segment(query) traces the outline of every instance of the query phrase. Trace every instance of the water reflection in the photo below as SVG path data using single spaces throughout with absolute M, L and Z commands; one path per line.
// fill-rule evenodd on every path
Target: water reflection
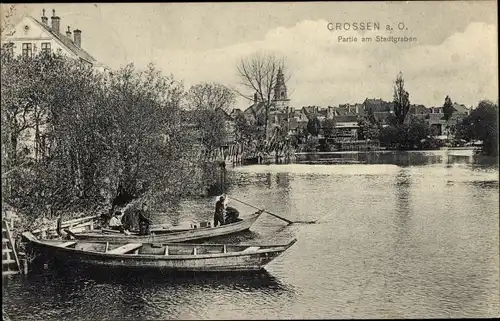
M 69 282 L 65 281 L 63 285 L 56 290 L 62 294 L 77 290 L 82 292 L 89 282 L 96 284 L 116 284 L 141 288 L 157 287 L 168 288 L 179 286 L 184 287 L 210 286 L 239 288 L 251 291 L 258 291 L 263 288 L 270 289 L 274 291 L 289 291 L 292 289 L 284 285 L 274 276 L 265 270 L 254 272 L 245 272 L 223 273 L 214 272 L 208 273 L 198 272 L 194 273 L 171 273 L 152 270 L 144 274 L 144 270 L 124 269 L 115 269 L 105 270 L 98 268 L 84 266 L 76 268 L 55 270 L 53 273 L 42 276 L 46 282 L 59 282 L 63 279 L 70 280 Z M 40 276 L 32 275 L 31 280 L 35 279 Z
M 197 306 L 213 309 L 219 309 L 221 304 L 236 304 L 248 296 L 275 298 L 279 300 L 292 300 L 295 294 L 292 286 L 284 284 L 267 271 L 256 273 L 205 273 L 168 275 L 160 273 L 143 273 L 136 271 L 114 269 L 107 274 L 101 269 L 79 267 L 71 270 L 60 270 L 48 275 L 31 275 L 19 284 L 17 279 L 5 285 L 8 295 L 4 297 L 8 313 L 17 315 L 17 319 L 29 320 L 54 319 L 48 312 L 57 310 L 60 318 L 101 320 L 106 319 L 121 319 L 125 317 L 133 319 L 141 319 L 145 317 L 157 319 L 182 318 L 183 313 L 190 313 L 191 317 L 202 318 L 202 312 L 191 310 Z M 44 313 L 32 314 L 33 310 L 41 309 Z M 18 309 L 12 310 L 15 305 Z
M 498 166 L 498 158 L 494 157 L 487 157 L 479 155 L 474 155 L 474 151 L 470 149 L 441 149 L 443 150 L 423 151 L 381 151 L 359 152 L 339 152 L 315 155 L 307 155 L 307 160 L 342 159 L 352 160 L 367 164 L 391 164 L 403 167 L 439 164 L 477 164 L 481 166 Z M 300 163 L 302 159 L 298 158 L 296 162 Z
M 399 245 L 406 243 L 407 239 L 410 237 L 409 232 L 409 222 L 411 218 L 411 212 L 410 208 L 411 204 L 410 196 L 411 184 L 411 177 L 407 168 L 401 168 L 401 169 L 396 176 L 396 181 L 394 185 L 394 192 L 396 196 L 395 200 L 396 200 L 396 223 L 398 233 L 397 234 L 395 251 L 398 252 L 399 248 Z

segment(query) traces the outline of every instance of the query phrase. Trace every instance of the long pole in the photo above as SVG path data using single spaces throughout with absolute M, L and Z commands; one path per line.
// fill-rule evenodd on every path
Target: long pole
M 265 210 L 263 210 L 263 211 L 270 215 L 282 220 L 288 223 L 289 224 L 293 224 L 294 222 L 282 217 L 278 215 Z M 262 209 L 259 208 L 255 206 L 240 200 L 236 199 L 232 197 L 230 198 L 232 199 L 239 202 L 243 204 L 251 207 L 257 209 L 262 210 Z

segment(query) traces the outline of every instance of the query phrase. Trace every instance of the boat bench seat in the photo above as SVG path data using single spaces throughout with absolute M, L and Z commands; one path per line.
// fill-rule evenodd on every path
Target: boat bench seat
M 248 252 L 254 252 L 260 249 L 260 247 L 249 247 L 247 248 L 242 251 L 243 253 Z
M 130 243 L 126 244 L 117 248 L 110 250 L 107 251 L 108 254 L 125 254 L 128 252 L 133 251 L 141 247 L 142 245 L 142 243 Z
M 68 247 L 77 243 L 76 241 L 71 241 L 67 242 L 60 244 L 56 245 L 59 247 Z

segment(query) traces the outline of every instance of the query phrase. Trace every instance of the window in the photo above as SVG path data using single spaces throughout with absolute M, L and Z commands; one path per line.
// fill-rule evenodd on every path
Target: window
M 46 54 L 50 54 L 51 50 L 51 43 L 49 42 L 45 42 L 41 44 L 41 49 L 42 53 Z
M 22 46 L 22 53 L 23 57 L 32 57 L 32 44 L 30 43 L 23 43 Z

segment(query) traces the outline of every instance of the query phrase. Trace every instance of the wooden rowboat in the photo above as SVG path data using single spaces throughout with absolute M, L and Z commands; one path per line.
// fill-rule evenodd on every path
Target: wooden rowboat
M 202 227 L 179 230 L 161 229 L 151 229 L 151 235 L 139 235 L 136 233 L 126 234 L 115 231 L 105 229 L 95 230 L 87 232 L 75 233 L 70 234 L 75 238 L 81 240 L 95 240 L 111 242 L 126 242 L 145 243 L 168 242 L 172 243 L 177 242 L 183 242 L 210 238 L 225 235 L 236 233 L 248 230 L 264 211 L 259 210 L 248 217 L 238 222 L 233 223 L 216 227 Z
M 130 268 L 141 269 L 151 269 L 168 272 L 203 272 L 258 271 L 263 269 L 266 265 L 296 243 L 296 238 L 284 245 L 243 245 L 164 243 L 159 244 L 149 243 L 125 243 L 113 244 L 106 242 L 74 240 L 70 241 L 64 240 L 39 240 L 28 231 L 21 235 L 27 243 L 27 249 L 39 254 L 43 258 L 55 260 L 56 262 L 72 266 L 81 265 L 96 267 Z

